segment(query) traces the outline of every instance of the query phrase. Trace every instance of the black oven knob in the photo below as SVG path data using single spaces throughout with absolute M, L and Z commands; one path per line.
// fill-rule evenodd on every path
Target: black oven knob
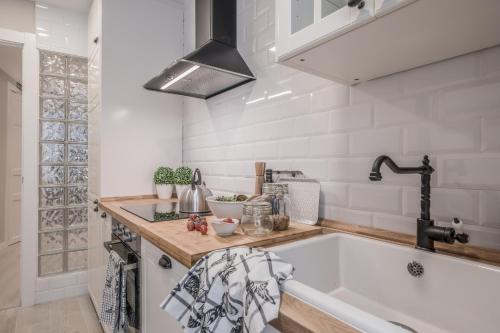
M 165 269 L 170 269 L 172 268 L 172 264 L 171 260 L 168 256 L 164 255 L 160 258 L 158 263 L 160 267 L 164 268 Z
M 135 240 L 137 236 L 132 232 L 129 231 L 125 231 L 123 234 L 123 238 L 124 242 L 130 242 Z

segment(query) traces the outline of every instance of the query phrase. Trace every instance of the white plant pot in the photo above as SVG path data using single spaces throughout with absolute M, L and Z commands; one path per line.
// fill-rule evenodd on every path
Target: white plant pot
M 189 187 L 191 186 L 189 185 L 185 185 L 175 184 L 176 188 L 177 198 L 179 198 L 180 200 L 181 194 L 182 196 L 183 191 Z
M 156 184 L 156 188 L 157 194 L 159 199 L 170 199 L 172 196 L 173 189 L 173 185 L 171 184 Z

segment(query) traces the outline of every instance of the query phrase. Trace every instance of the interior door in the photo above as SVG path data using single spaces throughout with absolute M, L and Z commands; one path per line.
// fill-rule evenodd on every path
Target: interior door
M 7 138 L 6 161 L 6 173 L 5 214 L 6 240 L 8 245 L 14 244 L 20 240 L 21 185 L 22 181 L 21 170 L 21 152 L 22 104 L 21 91 L 14 85 L 9 82 L 7 86 Z

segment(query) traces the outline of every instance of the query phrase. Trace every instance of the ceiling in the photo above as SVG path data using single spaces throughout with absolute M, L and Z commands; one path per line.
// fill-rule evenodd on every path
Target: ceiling
M 22 82 L 22 50 L 20 47 L 10 46 L 0 44 L 0 69 L 2 70 L 18 82 Z
M 56 7 L 64 8 L 72 10 L 74 10 L 87 13 L 89 10 L 92 0 L 43 0 L 41 1 L 33 0 L 34 2 L 38 2 L 42 4 L 46 4 L 55 6 Z

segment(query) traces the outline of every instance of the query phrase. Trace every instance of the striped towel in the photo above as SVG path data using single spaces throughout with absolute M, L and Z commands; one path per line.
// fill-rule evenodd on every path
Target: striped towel
M 272 252 L 260 251 L 245 247 L 238 247 L 214 251 L 200 259 L 188 272 L 161 305 L 163 309 L 179 321 L 185 332 L 227 332 L 235 333 L 246 332 L 257 333 L 262 332 L 267 323 L 278 317 L 280 302 L 280 295 L 279 284 L 290 278 L 294 270 L 293 266 L 285 262 Z
M 125 263 L 123 260 L 115 251 L 111 250 L 109 253 L 109 259 L 107 268 L 103 293 L 102 306 L 100 320 L 103 324 L 111 327 L 114 333 L 127 332 L 127 328 L 128 324 L 127 320 L 126 299 L 126 272 L 124 269 Z

